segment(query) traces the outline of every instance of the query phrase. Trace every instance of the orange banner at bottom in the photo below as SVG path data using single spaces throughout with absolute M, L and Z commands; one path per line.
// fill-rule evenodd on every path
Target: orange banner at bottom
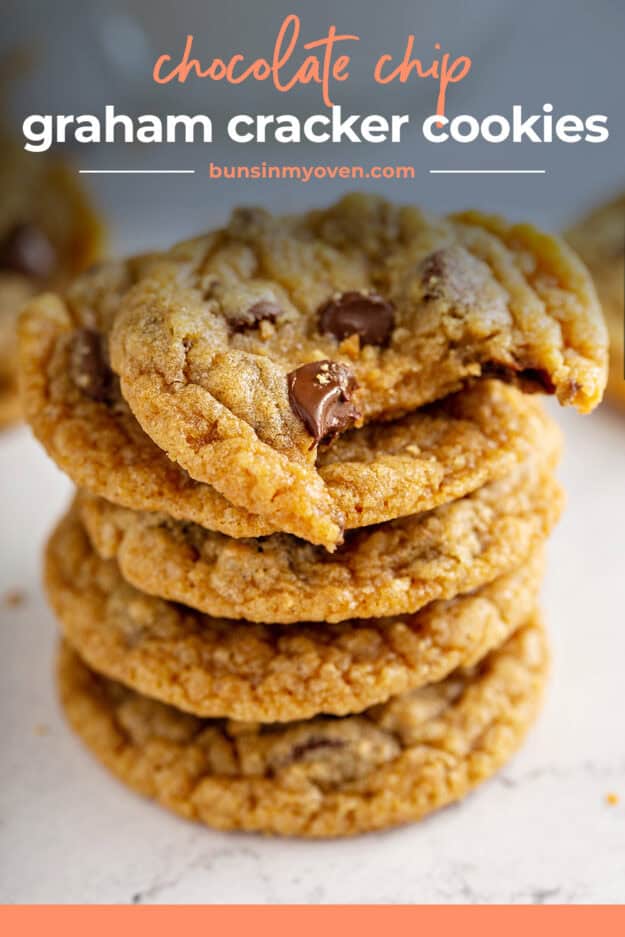
M 459 937 L 496 937 L 540 937 L 557 933 L 569 937 L 586 936 L 592 930 L 604 937 L 625 935 L 625 906 L 382 906 L 378 905 L 338 906 L 252 906 L 47 906 L 0 906 L 0 931 L 10 936 L 83 937 L 104 937 L 147 934 L 151 937 L 172 937 L 173 930 L 182 937 L 206 937 L 211 931 L 233 937 L 331 937 L 348 933 L 363 937 L 383 937 L 413 937 L 417 932 L 435 937 Z

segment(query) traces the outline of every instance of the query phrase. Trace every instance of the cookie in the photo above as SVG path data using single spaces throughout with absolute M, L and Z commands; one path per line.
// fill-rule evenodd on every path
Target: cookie
M 543 627 L 536 616 L 474 669 L 456 672 L 442 682 L 398 696 L 359 715 L 273 725 L 199 719 L 140 695 L 91 671 L 67 645 L 62 648 L 58 668 L 60 695 L 68 722 L 95 756 L 125 784 L 183 816 L 222 830 L 240 829 L 282 835 L 317 837 L 350 835 L 418 820 L 436 809 L 460 799 L 502 767 L 520 745 L 539 708 L 548 666 L 548 654 Z
M 560 401 L 588 412 L 600 401 L 606 378 L 607 336 L 594 289 L 586 269 L 565 244 L 526 225 L 511 225 L 473 212 L 447 219 L 431 219 L 413 208 L 393 206 L 374 196 L 351 196 L 328 209 L 297 217 L 275 218 L 260 210 L 237 211 L 226 229 L 174 247 L 124 298 L 110 337 L 111 362 L 132 411 L 151 438 L 195 478 L 212 485 L 230 501 L 269 519 L 275 527 L 328 547 L 340 542 L 345 520 L 317 468 L 317 446 L 362 423 L 400 416 L 454 391 L 481 375 L 493 375 L 557 395 Z
M 100 559 L 92 549 L 75 511 L 61 520 L 46 549 L 45 580 L 47 593 L 64 635 L 89 666 L 139 692 L 199 716 L 232 718 L 242 721 L 279 722 L 310 718 L 321 713 L 340 715 L 357 712 L 407 690 L 442 680 L 457 667 L 473 665 L 506 639 L 527 620 L 536 605 L 543 569 L 542 550 L 536 552 L 523 567 L 466 596 L 430 604 L 414 616 L 352 621 L 334 625 L 322 623 L 284 626 L 253 624 L 212 618 L 140 592 L 124 581 L 115 562 Z
M 567 232 L 566 237 L 587 264 L 593 276 L 606 319 L 610 337 L 610 370 L 608 384 L 608 393 L 613 400 L 625 405 L 625 302 L 624 298 L 625 280 L 625 192 L 612 200 L 597 207 Z
M 507 476 L 461 499 L 421 514 L 348 533 L 342 547 L 333 554 L 284 533 L 264 538 L 235 540 L 194 525 L 174 521 L 163 515 L 133 512 L 90 497 L 80 499 L 81 516 L 96 550 L 105 558 L 116 558 L 123 577 L 142 591 L 182 603 L 214 616 L 284 624 L 300 621 L 336 622 L 341 620 L 413 613 L 431 601 L 450 598 L 478 587 L 520 566 L 547 536 L 560 515 L 563 499 L 562 490 L 551 474 L 558 452 L 559 435 L 554 431 L 553 448 Z
M 131 509 L 161 512 L 236 537 L 257 537 L 275 532 L 269 521 L 233 505 L 212 487 L 194 480 L 162 452 L 142 430 L 119 391 L 118 379 L 109 371 L 99 335 L 104 334 L 123 294 L 152 259 L 146 258 L 124 264 L 110 264 L 84 276 L 70 289 L 66 303 L 50 296 L 37 299 L 21 319 L 21 362 L 24 409 L 34 431 L 56 463 L 81 487 Z M 317 470 L 349 529 L 425 510 L 458 497 L 504 475 L 541 445 L 549 428 L 538 400 L 493 380 L 482 382 L 453 397 L 390 424 L 373 424 L 344 434 L 332 445 L 318 450 Z
M 2 135 L 0 139 L 0 426 L 13 421 L 19 414 L 17 383 L 17 354 L 16 321 L 20 309 L 35 293 L 45 288 L 61 288 L 73 276 L 92 262 L 102 247 L 102 229 L 84 193 L 77 183 L 75 175 L 63 164 L 55 160 L 26 153 L 15 141 Z

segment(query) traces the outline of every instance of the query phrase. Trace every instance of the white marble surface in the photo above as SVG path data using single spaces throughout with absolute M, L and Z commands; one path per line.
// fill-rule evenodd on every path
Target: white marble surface
M 554 646 L 553 674 L 544 713 L 523 750 L 503 773 L 464 802 L 415 827 L 349 841 L 312 843 L 213 833 L 177 819 L 128 792 L 95 763 L 70 734 L 57 710 L 51 673 L 56 631 L 39 586 L 41 543 L 69 495 L 69 485 L 22 427 L 0 438 L 0 595 L 13 588 L 23 590 L 27 599 L 19 609 L 0 606 L 0 710 L 2 717 L 0 772 L 0 901 L 11 902 L 502 902 L 625 902 L 625 740 L 622 684 L 624 643 L 625 420 L 605 407 L 589 419 L 559 413 L 567 435 L 567 451 L 561 474 L 569 493 L 569 508 L 553 539 L 544 602 Z M 620 805 L 608 806 L 606 793 L 620 794 Z

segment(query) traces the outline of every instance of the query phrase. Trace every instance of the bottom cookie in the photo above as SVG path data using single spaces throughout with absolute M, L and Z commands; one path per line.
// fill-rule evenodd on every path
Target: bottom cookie
M 548 650 L 543 626 L 537 616 L 473 669 L 457 671 L 442 682 L 398 696 L 359 715 L 270 725 L 197 718 L 141 695 L 92 672 L 66 644 L 61 647 L 58 671 L 60 695 L 69 723 L 95 755 L 124 783 L 181 815 L 222 830 L 240 829 L 274 834 L 319 837 L 350 835 L 414 821 L 460 798 L 499 769 L 518 748 L 539 707 L 548 667 Z

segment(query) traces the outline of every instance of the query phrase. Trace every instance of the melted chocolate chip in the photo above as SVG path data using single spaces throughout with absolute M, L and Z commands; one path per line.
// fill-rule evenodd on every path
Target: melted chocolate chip
M 362 293 L 355 291 L 348 291 L 330 299 L 319 308 L 318 313 L 321 333 L 331 333 L 340 340 L 355 334 L 359 335 L 362 344 L 385 345 L 394 329 L 394 305 L 375 293 Z
M 71 351 L 71 376 L 75 384 L 81 392 L 94 401 L 101 403 L 109 403 L 111 399 L 112 383 L 112 373 L 105 360 L 102 344 L 102 338 L 98 332 L 88 329 L 81 329 L 76 332 L 73 339 Z
M 322 441 L 328 441 L 341 432 L 350 427 L 359 419 L 360 413 L 352 401 L 352 397 L 357 385 L 354 377 L 345 365 L 327 360 L 322 360 L 303 365 L 287 375 L 289 399 L 292 409 L 301 419 L 314 440 L 313 445 Z
M 46 279 L 52 274 L 56 261 L 56 256 L 54 248 L 43 231 L 29 223 L 22 223 L 14 226 L 8 233 L 0 244 L 0 269 L 21 274 L 30 278 L 40 280 Z
M 268 321 L 274 323 L 279 317 L 282 311 L 280 306 L 276 303 L 270 300 L 261 300 L 249 308 L 244 314 L 238 317 L 232 318 L 228 321 L 233 332 L 238 333 L 244 332 L 253 329 L 262 321 Z

